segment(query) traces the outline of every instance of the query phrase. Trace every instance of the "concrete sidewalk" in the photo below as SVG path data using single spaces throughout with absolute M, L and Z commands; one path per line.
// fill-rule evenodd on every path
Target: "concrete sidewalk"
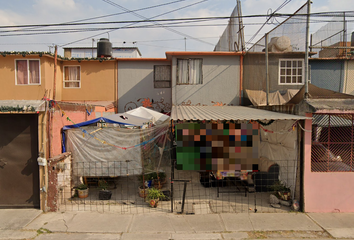
M 171 213 L 125 214 L 89 212 L 42 213 L 38 210 L 8 210 L 0 210 L 0 239 L 20 239 L 53 240 L 64 239 L 68 240 L 89 239 L 116 239 L 120 240 L 139 239 L 147 240 L 152 239 L 255 239 L 263 238 L 294 239 L 331 239 L 335 238 L 348 239 L 354 239 L 354 213 L 329 213 L 315 214 L 293 213 L 250 213 L 228 214 L 178 215 Z

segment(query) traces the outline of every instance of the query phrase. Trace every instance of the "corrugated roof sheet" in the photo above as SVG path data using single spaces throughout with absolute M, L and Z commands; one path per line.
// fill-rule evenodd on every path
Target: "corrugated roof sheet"
M 31 108 L 33 107 L 35 112 L 40 111 L 45 111 L 45 101 L 43 100 L 0 100 L 0 107 L 8 107 L 21 108 L 25 111 L 23 112 L 31 112 Z
M 353 111 L 354 109 L 354 99 L 307 99 L 304 101 L 317 110 L 342 110 Z
M 172 106 L 171 119 L 174 120 L 286 120 L 307 119 L 306 117 L 302 116 L 281 113 L 264 110 L 241 106 Z

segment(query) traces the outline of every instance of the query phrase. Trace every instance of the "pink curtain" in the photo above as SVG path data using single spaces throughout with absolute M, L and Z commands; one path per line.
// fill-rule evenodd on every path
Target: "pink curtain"
M 29 60 L 29 73 L 30 71 L 29 79 L 30 77 L 29 82 L 32 84 L 38 84 L 40 83 L 39 72 L 39 61 L 37 60 Z
M 17 60 L 16 63 L 16 68 L 17 80 L 17 84 L 28 84 L 28 75 L 27 64 L 27 60 Z

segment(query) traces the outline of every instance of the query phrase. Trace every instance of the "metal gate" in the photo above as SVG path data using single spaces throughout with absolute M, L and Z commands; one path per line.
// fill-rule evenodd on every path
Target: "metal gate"
M 40 203 L 39 194 L 39 173 L 37 161 L 38 153 L 38 114 L 0 114 L 0 194 L 0 208 L 39 208 Z
M 191 171 L 185 170 L 174 170 L 171 177 L 173 177 L 171 190 L 172 194 L 171 211 L 183 214 L 197 214 L 220 213 L 237 213 L 260 212 L 286 212 L 290 211 L 290 198 L 282 204 L 278 204 L 278 208 L 273 206 L 270 203 L 271 188 L 278 180 L 279 166 L 275 166 L 269 173 L 260 173 L 252 174 L 253 182 L 251 185 L 248 181 L 238 177 L 225 178 L 221 180 L 217 180 L 212 173 L 206 172 Z

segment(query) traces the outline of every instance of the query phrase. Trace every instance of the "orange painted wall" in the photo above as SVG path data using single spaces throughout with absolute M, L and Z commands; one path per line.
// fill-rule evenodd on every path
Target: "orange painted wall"
M 24 57 L 21 55 L 9 55 L 5 57 L 0 56 L 0 76 L 1 80 L 0 97 L 1 100 L 9 100 L 13 99 L 20 100 L 38 100 L 42 99 L 44 95 L 46 90 L 52 94 L 48 97 L 51 97 L 53 92 L 52 80 L 54 75 L 54 60 L 52 57 L 44 56 L 41 57 L 37 56 L 28 56 Z M 15 59 L 23 60 L 28 59 L 40 59 L 41 85 L 16 85 L 15 72 Z
M 81 61 L 80 63 L 77 61 L 61 61 L 62 70 L 66 66 L 81 66 L 81 88 L 74 89 L 72 88 L 62 88 L 62 92 L 61 96 L 63 101 L 114 101 L 117 93 L 116 86 L 117 82 L 116 61 L 105 61 L 101 62 L 97 61 Z M 63 73 L 61 73 L 60 81 L 63 82 Z

